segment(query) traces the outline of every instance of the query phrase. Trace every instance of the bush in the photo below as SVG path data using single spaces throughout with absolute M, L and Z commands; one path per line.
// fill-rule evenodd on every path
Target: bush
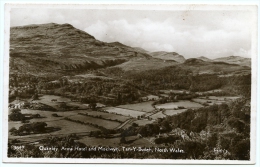
M 59 115 L 55 113 L 51 115 L 54 117 L 59 117 Z

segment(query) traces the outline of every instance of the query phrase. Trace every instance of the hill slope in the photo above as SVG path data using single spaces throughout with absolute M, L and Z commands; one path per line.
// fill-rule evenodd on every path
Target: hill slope
M 246 58 L 238 56 L 231 56 L 227 57 L 223 57 L 215 59 L 214 60 L 214 61 L 221 62 L 225 62 L 231 64 L 236 64 L 244 66 L 248 66 L 251 67 L 251 60 L 250 58 Z
M 206 57 L 202 56 L 196 58 L 207 62 L 211 62 L 214 61 Z
M 32 73 L 47 72 L 47 73 L 55 71 L 67 71 L 93 69 L 117 65 L 127 61 L 134 57 L 138 57 L 145 58 L 150 56 L 144 53 L 138 51 L 133 48 L 129 47 L 117 42 L 113 43 L 107 43 L 96 40 L 94 37 L 85 32 L 75 28 L 69 24 L 61 24 L 49 23 L 51 24 L 32 25 L 16 27 L 11 27 L 10 34 L 10 65 L 11 71 L 28 72 Z
M 173 52 L 167 52 L 161 51 L 159 52 L 155 52 L 149 53 L 152 57 L 165 60 L 173 60 L 177 62 L 182 63 L 186 60 L 185 59 L 182 55 L 177 54 L 179 53 Z

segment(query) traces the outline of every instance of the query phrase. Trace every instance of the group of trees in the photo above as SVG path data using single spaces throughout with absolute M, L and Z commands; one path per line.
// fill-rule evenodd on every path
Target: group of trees
M 13 135 L 18 135 L 20 136 L 34 133 L 35 134 L 41 133 L 45 133 L 47 124 L 44 122 L 33 122 L 35 123 L 25 124 L 24 124 L 17 129 L 16 128 L 12 128 L 8 131 Z
M 245 75 L 238 75 L 240 76 L 235 75 L 223 77 L 219 77 L 218 75 L 214 74 L 207 74 L 193 75 L 191 70 L 183 68 L 176 66 L 170 66 L 172 67 L 167 67 L 159 69 L 146 71 L 142 71 L 137 73 L 135 72 L 131 72 L 125 73 L 122 69 L 115 67 L 108 70 L 104 71 L 107 75 L 111 75 L 115 77 L 122 77 L 130 82 L 134 85 L 140 90 L 153 92 L 154 93 L 159 90 L 174 89 L 183 89 L 188 90 L 194 92 L 198 91 L 199 92 L 207 91 L 217 89 L 224 89 L 226 93 L 241 95 L 248 97 L 250 97 L 251 79 L 251 74 Z
M 94 118 L 97 118 L 105 120 L 114 121 L 120 123 L 122 123 L 125 122 L 117 119 L 105 118 L 100 115 L 90 115 L 86 113 L 87 114 L 81 113 L 77 113 L 80 115 L 86 116 Z
M 15 109 L 10 109 L 10 113 L 11 112 L 8 117 L 10 119 L 8 120 L 15 121 L 22 121 L 24 119 L 24 115 L 22 114 L 20 109 L 19 109 L 13 108 Z

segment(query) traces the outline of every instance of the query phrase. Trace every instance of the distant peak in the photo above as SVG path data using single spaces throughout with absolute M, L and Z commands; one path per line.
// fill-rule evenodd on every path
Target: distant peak
M 174 52 L 158 51 L 157 52 L 153 52 L 149 53 L 151 56 L 157 58 L 165 60 L 173 60 L 177 62 L 182 63 L 186 60 L 185 59 L 182 55 L 177 54 L 179 53 Z
M 251 59 L 249 58 L 248 58 L 240 56 L 235 56 L 231 55 L 233 56 L 221 57 L 216 59 L 216 60 L 229 59 Z
M 197 58 L 201 58 L 208 59 L 208 58 L 204 56 L 201 56 Z
M 196 64 L 207 63 L 205 61 L 197 58 L 191 58 L 187 59 L 184 63 L 185 64 Z
M 61 26 L 74 27 L 70 24 L 66 23 L 65 24 L 61 24 Z

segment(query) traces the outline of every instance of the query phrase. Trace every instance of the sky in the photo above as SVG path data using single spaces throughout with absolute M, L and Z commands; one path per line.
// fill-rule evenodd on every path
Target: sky
M 117 41 L 126 45 L 133 47 L 139 47 L 151 52 L 157 51 L 176 52 L 182 55 L 186 58 L 191 58 L 203 56 L 210 58 L 215 58 L 229 56 L 236 56 L 251 57 L 252 37 L 252 28 L 256 25 L 253 20 L 255 13 L 249 10 L 158 10 L 102 9 L 93 9 L 35 8 L 12 8 L 10 14 L 10 26 L 21 26 L 31 24 L 58 23 L 59 24 L 67 23 L 92 35 L 98 40 L 106 42 L 113 42 Z

